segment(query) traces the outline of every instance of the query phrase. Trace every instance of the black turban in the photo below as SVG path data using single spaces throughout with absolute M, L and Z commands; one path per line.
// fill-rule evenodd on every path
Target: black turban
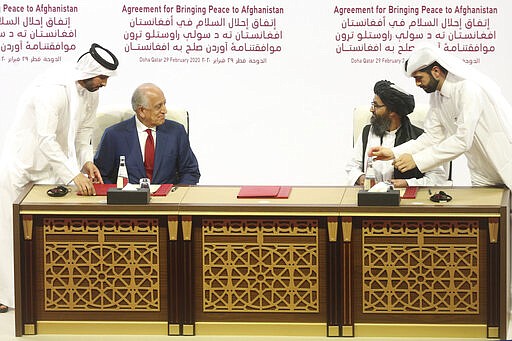
M 406 93 L 398 89 L 392 82 L 385 80 L 381 80 L 376 83 L 374 87 L 374 93 L 379 96 L 382 101 L 390 111 L 395 112 L 401 116 L 406 116 L 414 110 L 415 106 L 414 96 Z

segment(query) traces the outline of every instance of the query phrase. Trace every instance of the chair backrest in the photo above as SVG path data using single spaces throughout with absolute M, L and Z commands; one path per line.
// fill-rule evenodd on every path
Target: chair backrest
M 370 119 L 372 115 L 370 111 L 370 105 L 361 105 L 354 108 L 353 115 L 353 145 L 355 145 L 356 140 L 362 132 L 364 126 L 370 123 Z M 410 119 L 412 124 L 421 128 L 423 128 L 423 124 L 425 119 L 426 114 L 428 110 L 428 105 L 417 104 L 414 111 L 408 115 L 409 119 Z
M 114 109 L 98 110 L 96 117 L 96 126 L 93 133 L 93 139 L 92 143 L 93 147 L 93 151 L 95 154 L 104 131 L 108 127 L 115 124 L 130 118 L 134 115 L 134 111 L 130 108 L 124 108 L 122 109 Z M 188 135 L 189 133 L 189 116 L 188 111 L 180 109 L 168 109 L 166 116 L 166 118 L 177 122 L 183 125 Z

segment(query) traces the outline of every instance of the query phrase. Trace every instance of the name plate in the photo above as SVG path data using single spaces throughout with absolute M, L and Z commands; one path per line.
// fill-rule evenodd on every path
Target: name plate
M 358 193 L 358 206 L 400 206 L 400 190 L 390 190 L 386 192 L 369 192 L 361 189 Z
M 107 204 L 148 204 L 150 200 L 150 188 L 140 188 L 132 190 L 126 190 L 115 188 L 110 188 L 107 192 Z

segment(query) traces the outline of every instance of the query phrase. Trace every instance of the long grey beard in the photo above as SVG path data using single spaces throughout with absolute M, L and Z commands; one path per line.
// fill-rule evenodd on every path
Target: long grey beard
M 379 115 L 372 115 L 371 120 L 372 127 L 373 129 L 373 133 L 382 138 L 389 129 L 391 124 L 391 120 L 389 116 L 390 115 L 377 116 Z

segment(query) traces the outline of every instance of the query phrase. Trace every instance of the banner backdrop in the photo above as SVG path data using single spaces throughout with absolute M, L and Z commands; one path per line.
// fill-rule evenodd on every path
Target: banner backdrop
M 5 129 L 9 129 L 20 94 L 35 76 L 54 64 L 76 60 L 95 42 L 113 51 L 120 60 L 117 76 L 110 79 L 106 88 L 101 89 L 100 111 L 129 108 L 131 95 L 136 86 L 144 82 L 152 82 L 164 89 L 169 107 L 184 108 L 190 112 L 190 139 L 202 173 L 200 184 L 208 185 L 267 184 L 296 185 L 346 185 L 344 167 L 352 151 L 352 113 L 355 106 L 369 103 L 373 97 L 373 85 L 378 80 L 387 79 L 415 95 L 417 104 L 428 103 L 428 95 L 415 86 L 413 79 L 405 77 L 402 64 L 414 46 L 423 41 L 429 41 L 452 53 L 491 77 L 500 85 L 506 97 L 512 101 L 512 89 L 507 56 L 511 55 L 512 31 L 507 21 L 512 11 L 512 2 L 493 0 L 441 1 L 399 0 L 366 1 L 348 0 L 315 2 L 302 0 L 225 0 L 149 1 L 50 0 L 42 2 L 8 1 L 0 3 L 0 74 L 3 81 L 0 113 Z M 455 161 L 454 183 L 458 185 L 470 184 L 464 158 Z

